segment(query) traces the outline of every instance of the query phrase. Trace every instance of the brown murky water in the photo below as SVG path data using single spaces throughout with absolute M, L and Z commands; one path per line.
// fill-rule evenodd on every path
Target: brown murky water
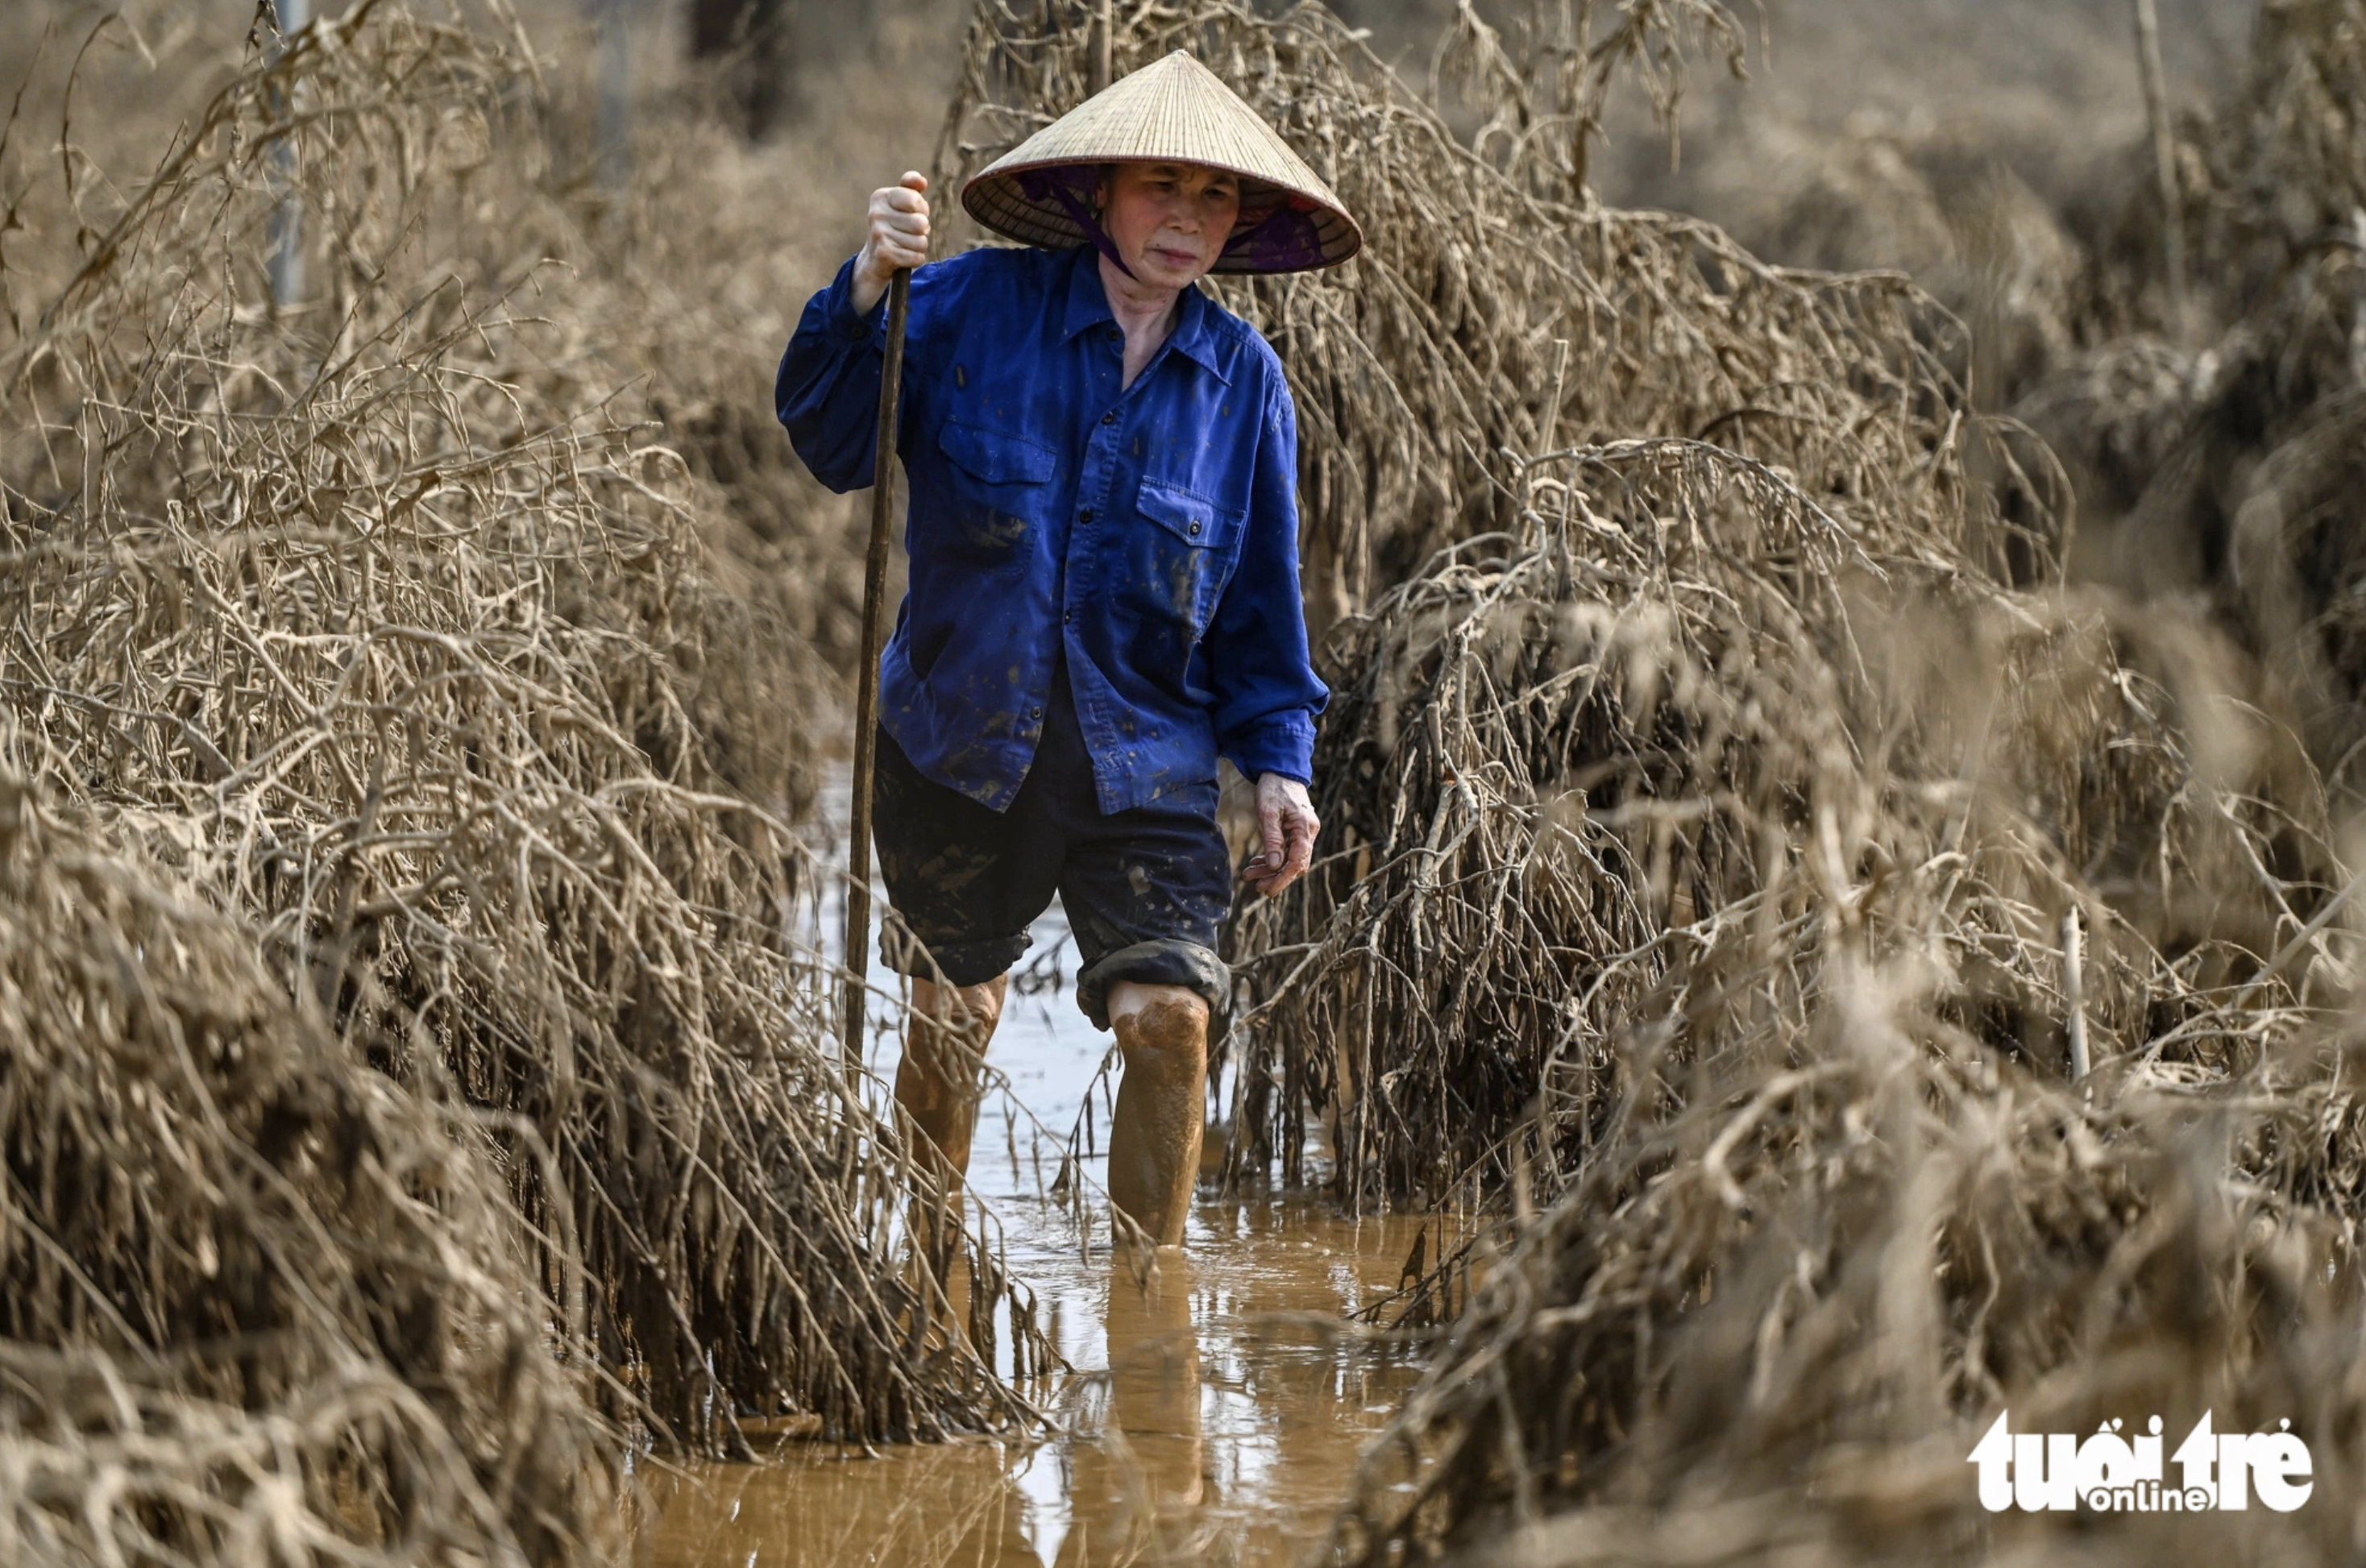
M 1322 1539 L 1366 1440 L 1395 1405 L 1414 1374 L 1403 1359 L 1332 1343 L 1300 1314 L 1338 1314 L 1369 1291 L 1391 1287 L 1417 1228 L 1395 1220 L 1346 1224 L 1277 1208 L 1202 1213 L 1210 1231 L 1186 1263 L 1170 1259 L 1152 1290 L 1106 1265 L 1056 1287 L 1065 1353 L 1078 1369 L 1053 1396 L 1067 1431 L 1045 1440 L 883 1449 L 875 1459 L 811 1445 L 790 1445 L 763 1465 L 696 1465 L 684 1476 L 653 1478 L 659 1518 L 643 1543 L 648 1568 L 774 1568 L 829 1564 L 931 1568 L 1159 1562 L 1290 1564 Z
M 1013 998 L 989 1059 L 1008 1078 L 1008 1095 L 987 1106 L 979 1125 L 972 1183 L 1006 1227 L 1011 1269 L 1039 1293 L 1058 1348 L 1076 1371 L 1038 1394 L 1063 1428 L 1028 1440 L 882 1449 L 876 1457 L 794 1442 L 760 1465 L 703 1464 L 645 1478 L 657 1512 L 637 1545 L 641 1568 L 967 1568 L 1166 1562 L 1289 1564 L 1322 1540 L 1364 1447 L 1418 1375 L 1407 1356 L 1324 1329 L 1396 1283 L 1423 1221 L 1404 1215 L 1346 1221 L 1318 1203 L 1203 1203 L 1191 1220 L 1186 1257 L 1169 1254 L 1148 1286 L 1109 1258 L 1104 1219 L 1086 1257 L 1072 1216 L 1039 1195 L 1058 1168 L 1057 1145 L 1076 1124 L 1110 1040 L 1091 1030 L 1061 983 Z M 1057 908 L 1036 926 L 1033 959 L 1058 953 L 1072 975 L 1075 952 Z M 893 1042 L 872 1066 L 884 1082 L 894 1072 Z M 1098 1128 L 1106 1129 L 1106 1101 L 1092 1091 Z M 1103 1176 L 1098 1156 L 1083 1163 L 1096 1184 Z

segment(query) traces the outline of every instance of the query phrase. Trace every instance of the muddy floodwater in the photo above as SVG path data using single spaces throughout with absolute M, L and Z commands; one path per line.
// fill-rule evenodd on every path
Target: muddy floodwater
M 1168 1255 L 1148 1286 L 1110 1258 L 1103 1218 L 1085 1251 L 1072 1213 L 1045 1197 L 1110 1038 L 1091 1029 L 1070 996 L 1076 952 L 1057 906 L 1033 929 L 1032 994 L 1014 994 L 988 1058 L 1008 1081 L 980 1116 L 971 1181 L 1004 1226 L 1011 1271 L 1038 1293 L 1053 1339 L 1074 1371 L 1031 1392 L 1058 1418 L 1059 1429 L 1019 1439 L 880 1449 L 875 1457 L 816 1443 L 783 1443 L 764 1463 L 659 1466 L 643 1474 L 656 1510 L 637 1544 L 641 1568 L 955 1568 L 1171 1562 L 1290 1564 L 1322 1540 L 1363 1448 L 1418 1375 L 1405 1353 L 1324 1330 L 1395 1285 L 1424 1222 L 1416 1216 L 1347 1219 L 1313 1200 L 1202 1201 L 1190 1220 L 1187 1256 Z M 1107 1100 L 1092 1090 L 1096 1153 L 1084 1165 L 1096 1188 L 1104 1179 Z M 895 1048 L 887 1039 L 872 1063 L 883 1080 L 893 1080 Z

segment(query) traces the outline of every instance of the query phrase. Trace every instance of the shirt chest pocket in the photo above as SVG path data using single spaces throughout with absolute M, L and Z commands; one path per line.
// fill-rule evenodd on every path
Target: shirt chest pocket
M 1141 585 L 1161 604 L 1188 621 L 1194 637 L 1204 629 L 1235 563 L 1246 509 L 1226 507 L 1187 489 L 1148 478 L 1140 484 L 1136 510 L 1152 526 L 1140 530 Z
M 1027 437 L 964 420 L 949 419 L 941 429 L 940 446 L 948 461 L 952 493 L 929 521 L 924 546 L 980 570 L 1020 567 L 1031 557 L 1031 541 L 1042 533 L 1052 500 L 1058 457 L 1050 447 Z

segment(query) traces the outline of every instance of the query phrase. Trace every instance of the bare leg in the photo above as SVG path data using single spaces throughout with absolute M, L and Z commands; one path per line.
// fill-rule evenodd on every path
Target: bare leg
M 941 1178 L 965 1177 L 982 1089 L 982 1072 L 986 1046 L 1001 1014 L 1007 991 L 1007 976 L 980 985 L 954 987 L 922 979 L 914 980 L 912 1013 L 895 1086 L 896 1101 L 908 1113 L 925 1140 L 917 1154 L 924 1168 Z
M 986 1047 L 1000 1016 L 1008 976 L 975 986 L 954 987 L 916 978 L 910 1019 L 895 1088 L 896 1099 L 920 1135 L 913 1154 L 918 1168 L 932 1178 L 933 1193 L 915 1193 L 910 1220 L 918 1255 L 945 1291 L 944 1306 L 954 1334 L 963 1333 L 971 1305 L 971 1280 L 961 1253 L 958 1185 L 966 1173 L 982 1090 Z
M 1178 1246 L 1184 1237 L 1203 1133 L 1208 1005 L 1187 987 L 1120 982 L 1110 992 L 1110 1012 L 1124 1062 L 1110 1137 L 1109 1166 L 1110 1195 L 1114 1205 L 1141 1227 L 1154 1246 Z

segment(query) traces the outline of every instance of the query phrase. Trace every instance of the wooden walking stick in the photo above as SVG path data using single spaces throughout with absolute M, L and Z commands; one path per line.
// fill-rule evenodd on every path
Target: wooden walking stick
M 871 527 L 867 551 L 862 640 L 859 662 L 843 959 L 845 970 L 841 1040 L 844 1069 L 851 1083 L 859 1081 L 862 1070 L 869 950 L 872 792 L 876 756 L 876 731 L 883 615 L 888 558 L 897 413 L 908 301 L 910 270 L 898 267 L 889 284 L 885 346 L 876 427 L 877 445 Z

